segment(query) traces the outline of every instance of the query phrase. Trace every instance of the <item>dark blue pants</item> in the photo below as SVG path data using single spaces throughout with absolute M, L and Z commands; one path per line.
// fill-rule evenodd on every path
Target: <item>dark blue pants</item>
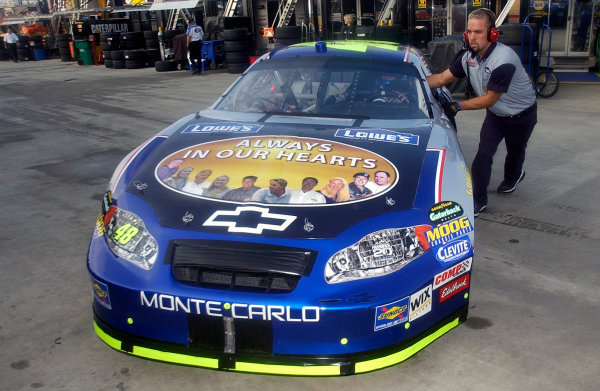
M 526 114 L 515 117 L 500 117 L 487 110 L 486 116 L 481 129 L 479 148 L 472 164 L 473 196 L 475 204 L 487 204 L 487 190 L 490 180 L 494 155 L 500 142 L 504 139 L 507 151 L 504 167 L 504 180 L 508 183 L 513 183 L 517 181 L 521 173 L 525 157 L 526 148 L 534 127 L 537 122 L 537 106 Z

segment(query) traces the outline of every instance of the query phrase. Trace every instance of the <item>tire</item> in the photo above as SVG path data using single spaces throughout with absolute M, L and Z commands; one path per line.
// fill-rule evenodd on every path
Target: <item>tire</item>
M 70 54 L 61 54 L 60 57 L 61 61 L 66 62 L 68 61 L 72 61 L 72 58 Z
M 135 69 L 144 68 L 146 65 L 145 61 L 139 60 L 126 60 L 125 63 L 125 68 L 128 69 Z
M 146 66 L 150 67 L 154 66 L 156 61 L 160 61 L 161 59 L 160 51 L 156 49 L 150 49 L 146 51 Z
M 231 53 L 226 53 L 226 60 L 228 64 L 233 63 L 247 63 L 249 62 L 249 58 L 247 53 L 243 52 L 229 52 Z
M 125 50 L 133 50 L 142 48 L 144 45 L 144 41 L 137 41 L 132 40 L 128 41 L 121 41 L 120 45 L 120 49 Z
M 112 60 L 112 64 L 114 69 L 124 69 L 125 67 L 125 61 L 123 60 Z
M 225 41 L 224 44 L 224 50 L 227 52 L 243 52 L 247 53 L 248 51 L 248 43 L 245 41 Z
M 70 41 L 57 41 L 57 45 L 59 49 L 62 48 L 70 49 Z
M 146 40 L 157 40 L 158 38 L 158 32 L 156 31 L 144 31 L 143 33 L 145 41 Z
M 103 51 L 103 56 L 106 62 L 107 59 L 108 60 L 112 60 L 111 51 Z
M 549 71 L 548 76 L 546 81 L 546 71 L 541 71 L 537 79 L 536 88 L 539 94 L 540 95 L 545 98 L 549 98 L 553 96 L 558 92 L 559 86 L 559 79 L 557 75 L 553 71 Z
M 20 55 L 27 55 L 27 56 L 31 54 L 31 50 L 29 49 L 18 48 L 17 50 L 17 54 Z
M 112 68 L 113 66 L 112 60 L 108 59 L 105 58 L 104 63 L 105 67 L 108 68 Z
M 30 55 L 22 54 L 18 54 L 17 56 L 19 61 L 28 61 L 32 60 L 31 56 Z
M 143 41 L 144 39 L 144 34 L 141 32 L 122 32 L 124 33 L 120 33 L 120 38 L 122 42 L 131 41 Z
M 61 56 L 66 55 L 64 56 L 69 55 L 67 56 L 71 57 L 71 52 L 69 48 L 59 48 L 59 53 Z
M 101 42 L 108 42 L 111 40 L 117 40 L 117 42 L 120 38 L 120 33 L 116 32 L 112 32 L 107 33 L 102 33 L 100 34 L 100 38 Z
M 163 39 L 168 40 L 172 40 L 175 36 L 180 34 L 181 32 L 178 30 L 165 30 L 163 34 Z
M 31 36 L 30 39 L 31 41 L 41 43 L 43 42 L 43 39 L 41 35 L 33 35 L 35 36 Z
M 165 61 L 156 61 L 154 65 L 157 72 L 175 71 L 177 68 L 177 62 L 172 60 L 169 60 Z
M 122 50 L 114 50 L 112 51 L 111 52 L 111 59 L 114 60 L 124 60 L 124 51 Z
M 274 36 L 276 40 L 283 39 L 296 39 L 299 43 L 301 39 L 301 26 L 284 26 L 280 27 L 276 27 L 274 32 Z
M 247 38 L 247 30 L 243 28 L 238 28 L 234 29 L 227 29 L 223 31 L 223 37 L 225 41 L 237 41 L 246 40 Z
M 19 35 L 18 38 L 18 43 L 27 43 L 31 40 L 29 36 Z
M 249 62 L 243 63 L 229 63 L 228 61 L 227 66 L 228 73 L 233 74 L 237 74 L 242 73 L 250 66 Z
M 145 62 L 147 57 L 145 49 L 139 49 L 137 50 L 127 50 L 123 51 L 124 60 L 127 61 L 138 61 Z
M 146 39 L 145 42 L 145 47 L 148 49 L 157 49 L 159 46 L 159 41 L 156 39 Z
M 30 44 L 27 42 L 23 42 L 19 41 L 18 43 L 17 41 L 17 49 L 26 49 L 30 47 Z
M 105 42 L 101 42 L 101 47 L 103 51 L 110 51 L 112 48 L 110 43 Z

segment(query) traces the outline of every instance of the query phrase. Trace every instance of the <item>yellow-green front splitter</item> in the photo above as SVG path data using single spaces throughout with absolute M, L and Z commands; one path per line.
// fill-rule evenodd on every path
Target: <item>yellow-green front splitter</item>
M 137 337 L 128 338 L 124 333 L 113 329 L 97 318 L 94 322 L 94 330 L 100 338 L 111 347 L 125 353 L 153 360 L 191 366 L 222 370 L 264 374 L 302 376 L 335 376 L 356 374 L 368 372 L 395 365 L 406 360 L 458 325 L 466 319 L 467 308 L 465 307 L 459 311 L 416 337 L 399 345 L 352 356 L 320 356 L 313 359 L 305 356 L 300 357 L 276 356 L 269 357 L 262 360 L 258 357 L 248 360 L 229 355 L 207 357 L 185 352 L 186 349 L 174 344 L 172 350 L 168 344 L 152 342 L 145 343 Z M 278 363 L 274 361 L 280 361 L 285 363 Z

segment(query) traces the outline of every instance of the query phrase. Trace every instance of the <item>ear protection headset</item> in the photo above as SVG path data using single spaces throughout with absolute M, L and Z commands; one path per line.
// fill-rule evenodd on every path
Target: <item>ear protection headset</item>
M 490 26 L 487 33 L 487 40 L 492 43 L 498 40 L 500 34 L 499 30 L 495 26 L 495 14 L 490 10 L 486 8 L 480 8 L 472 12 L 475 12 L 481 10 L 487 15 Z M 465 42 L 469 43 L 468 34 L 465 30 L 464 34 L 464 38 Z

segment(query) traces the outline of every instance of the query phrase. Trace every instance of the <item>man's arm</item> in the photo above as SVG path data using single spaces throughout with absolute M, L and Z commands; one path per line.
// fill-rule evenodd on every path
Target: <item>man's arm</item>
M 486 95 L 479 96 L 474 98 L 459 102 L 460 106 L 462 110 L 468 110 L 488 108 L 494 105 L 498 101 L 501 96 L 503 92 L 488 90 Z
M 451 73 L 449 69 L 447 69 L 441 73 L 429 75 L 426 79 L 428 84 L 430 88 L 438 88 L 446 85 L 459 79 Z

